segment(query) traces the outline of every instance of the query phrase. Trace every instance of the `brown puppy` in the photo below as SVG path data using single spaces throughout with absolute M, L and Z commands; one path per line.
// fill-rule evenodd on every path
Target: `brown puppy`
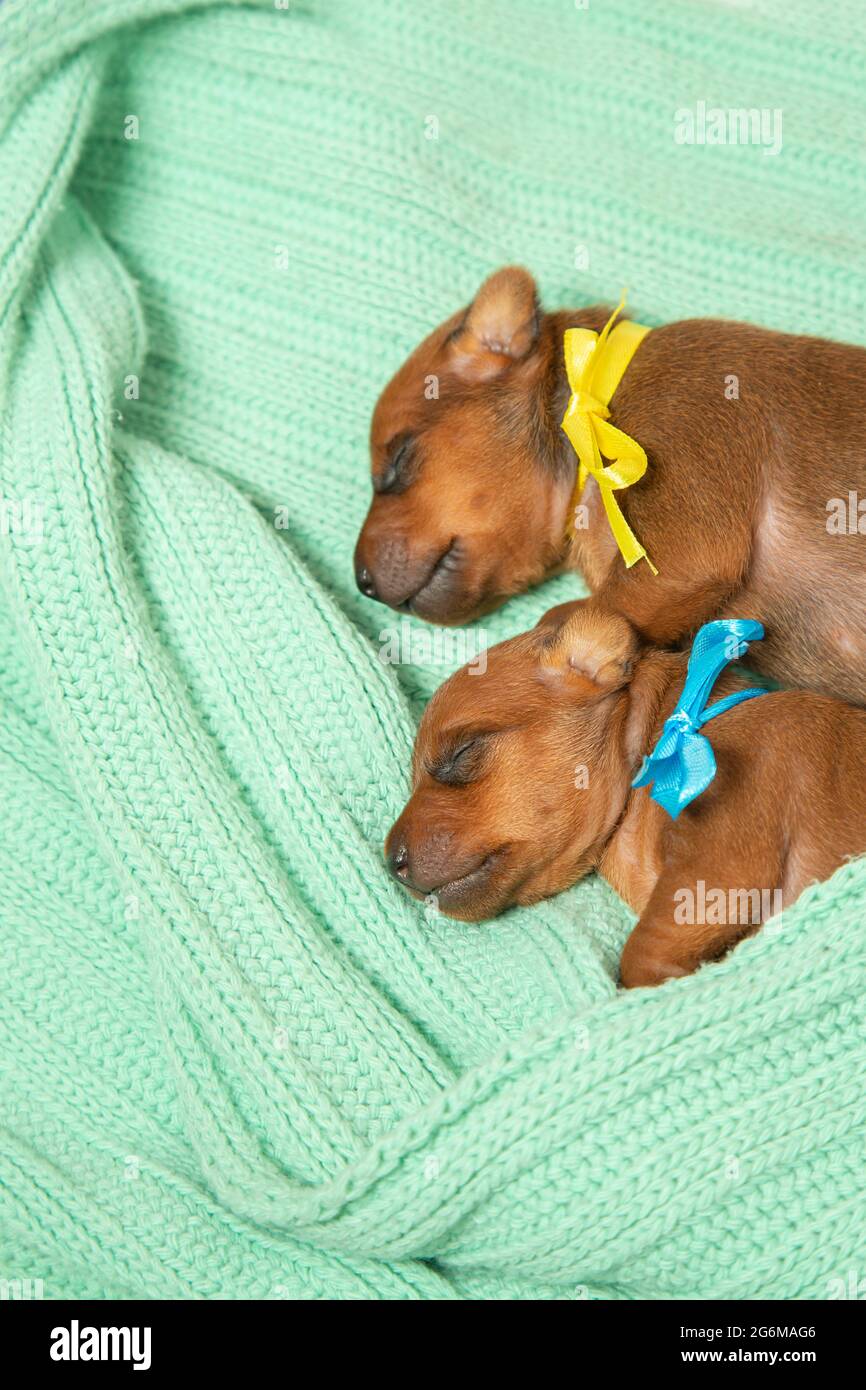
M 521 268 L 507 268 L 486 281 L 470 308 L 455 315 L 423 341 L 385 388 L 373 416 L 371 439 L 374 498 L 356 546 L 356 574 L 361 591 L 434 622 L 471 621 L 512 595 L 563 569 L 580 569 L 592 591 L 631 622 L 646 641 L 672 646 L 714 617 L 760 616 L 770 635 L 754 653 L 756 667 L 787 682 L 866 702 L 866 516 L 859 517 L 857 492 L 866 506 L 866 350 L 717 320 L 682 321 L 652 330 L 641 343 L 611 401 L 611 422 L 642 445 L 649 460 L 642 480 L 616 495 L 627 520 L 660 571 L 655 577 L 644 560 L 625 568 L 591 478 L 582 495 L 584 529 L 568 534 L 577 458 L 560 425 L 569 393 L 563 359 L 563 332 L 574 325 L 600 330 L 610 314 L 606 307 L 547 314 L 538 311 L 534 280 Z
M 717 957 L 798 896 L 808 883 L 826 878 L 846 859 L 866 850 L 866 712 L 809 692 L 785 691 L 747 700 L 707 723 L 704 729 L 718 761 L 715 779 L 675 820 L 631 781 L 655 742 L 683 687 L 688 655 L 644 648 L 632 626 L 590 599 L 552 609 L 537 628 L 490 649 L 485 676 L 462 668 L 439 689 L 424 714 L 415 746 L 412 796 L 385 841 L 390 872 L 416 895 L 435 894 L 441 911 L 463 920 L 487 919 L 513 904 L 528 904 L 563 890 L 595 868 L 641 917 L 622 955 L 621 978 L 625 986 L 656 984 Z M 728 669 L 716 680 L 712 701 L 750 683 Z

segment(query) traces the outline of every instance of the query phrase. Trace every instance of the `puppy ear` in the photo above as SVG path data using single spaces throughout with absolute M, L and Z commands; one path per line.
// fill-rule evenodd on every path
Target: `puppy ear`
M 557 609 L 552 610 L 538 626 L 543 634 L 540 652 L 541 673 L 544 679 L 560 682 L 568 689 L 585 698 L 599 698 L 629 685 L 640 646 L 636 632 L 623 616 L 599 607 L 590 599 L 558 607 L 567 610 L 563 620 L 556 624 Z
M 539 313 L 535 280 L 523 267 L 511 266 L 497 271 L 484 282 L 449 345 L 453 363 L 458 374 L 465 379 L 478 381 L 490 379 L 502 372 L 512 363 L 524 359 L 537 341 Z
M 543 630 L 548 630 L 552 633 L 560 630 L 567 617 L 576 612 L 581 611 L 587 603 L 587 599 L 580 599 L 556 605 L 545 612 L 536 624 L 536 629 Z

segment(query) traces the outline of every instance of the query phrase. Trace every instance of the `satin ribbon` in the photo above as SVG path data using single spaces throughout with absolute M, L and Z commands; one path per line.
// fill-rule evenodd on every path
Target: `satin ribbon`
M 748 620 L 718 620 L 703 626 L 696 636 L 689 660 L 684 688 L 672 714 L 665 722 L 659 740 L 632 783 L 635 788 L 653 784 L 650 797 L 674 818 L 712 782 L 716 772 L 715 758 L 709 740 L 698 731 L 705 723 L 744 701 L 769 692 L 758 688 L 737 691 L 705 709 L 705 703 L 719 674 L 728 663 L 738 659 L 747 649 L 749 641 L 762 639 L 765 631 L 759 622 Z
M 646 454 L 637 441 L 609 423 L 609 403 L 639 344 L 650 330 L 645 326 L 626 320 L 613 325 L 625 305 L 626 295 L 624 291 L 622 299 L 600 334 L 585 328 L 569 328 L 564 333 L 564 357 L 571 395 L 561 424 L 578 457 L 578 470 L 571 510 L 572 517 L 588 477 L 593 477 L 598 485 L 610 527 L 627 568 L 644 558 L 654 574 L 658 572 L 626 521 L 614 493 L 630 486 L 642 477 L 647 467 Z

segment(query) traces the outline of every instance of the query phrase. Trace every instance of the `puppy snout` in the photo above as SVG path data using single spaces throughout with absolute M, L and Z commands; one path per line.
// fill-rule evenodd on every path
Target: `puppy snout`
M 427 862 L 426 847 L 422 844 L 420 848 L 411 853 L 405 838 L 398 835 L 386 843 L 386 862 L 389 873 L 400 884 L 414 893 L 425 896 L 438 881 L 439 866 L 434 867 L 431 874 L 431 867 Z
M 364 565 L 360 565 L 356 570 L 356 583 L 358 588 L 363 595 L 372 599 L 377 599 L 378 597 L 374 580 L 370 570 Z
M 403 886 L 416 894 L 425 895 L 453 876 L 455 851 L 451 833 L 428 826 L 422 828 L 414 815 L 400 817 L 391 829 L 385 843 L 385 857 L 388 870 L 392 877 Z
M 375 518 L 366 522 L 356 547 L 354 559 L 356 584 L 361 593 L 398 610 L 409 610 L 417 599 L 428 601 L 436 611 L 421 612 L 420 616 L 436 618 L 440 616 L 436 605 L 437 595 L 440 603 L 454 580 L 455 556 L 451 553 L 454 548 L 450 542 L 439 548 L 432 548 L 427 544 L 412 543 L 402 531 L 390 526 L 387 531 L 381 519 Z
M 387 852 L 387 861 L 388 869 L 391 875 L 406 886 L 411 886 L 411 873 L 408 849 L 404 841 L 398 839 L 390 847 Z
M 370 533 L 371 529 L 368 521 L 364 526 L 356 544 L 354 556 L 354 571 L 357 588 L 366 597 L 376 600 L 380 599 L 379 589 L 377 585 L 375 560 L 377 551 L 375 539 Z
M 366 559 L 362 567 L 366 572 L 373 590 L 371 596 L 392 607 L 400 607 L 414 594 L 419 582 L 418 563 L 402 537 L 381 537 L 366 547 Z

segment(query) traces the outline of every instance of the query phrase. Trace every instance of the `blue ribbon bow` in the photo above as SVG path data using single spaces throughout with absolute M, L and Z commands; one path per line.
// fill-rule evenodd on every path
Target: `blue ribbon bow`
M 706 708 L 705 703 L 719 674 L 728 663 L 742 657 L 750 641 L 763 639 L 764 629 L 759 622 L 748 620 L 718 620 L 702 626 L 696 637 L 689 660 L 684 688 L 673 712 L 666 721 L 656 746 L 643 763 L 632 784 L 636 788 L 653 783 L 650 797 L 675 819 L 686 806 L 706 789 L 716 774 L 716 761 L 709 740 L 698 731 L 707 722 L 741 702 L 768 692 L 758 687 L 737 691 Z

